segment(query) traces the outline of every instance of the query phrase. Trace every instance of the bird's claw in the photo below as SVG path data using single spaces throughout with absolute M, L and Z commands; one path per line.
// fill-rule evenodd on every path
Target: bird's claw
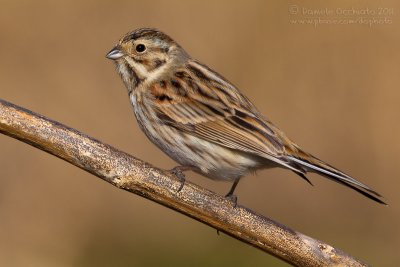
M 237 206 L 237 196 L 233 194 L 228 194 L 224 197 L 229 200 L 233 203 L 233 208 L 236 208 Z
M 182 189 L 185 183 L 186 178 L 181 169 L 180 166 L 177 166 L 170 170 L 171 173 L 176 176 L 181 183 L 180 187 L 179 187 L 177 192 L 180 192 Z

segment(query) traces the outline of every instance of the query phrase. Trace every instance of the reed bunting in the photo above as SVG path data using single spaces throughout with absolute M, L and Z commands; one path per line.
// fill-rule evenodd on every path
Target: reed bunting
M 234 191 L 242 176 L 259 169 L 281 167 L 292 171 L 310 183 L 306 176 L 306 172 L 314 172 L 348 187 L 381 204 L 385 204 L 378 193 L 362 183 L 304 151 L 263 115 L 256 108 L 232 83 L 210 68 L 194 59 L 177 43 L 167 35 L 155 29 L 142 28 L 126 34 L 106 56 L 116 62 L 116 68 L 126 86 L 139 126 L 151 141 L 180 165 L 171 171 L 184 182 L 183 171 L 192 170 L 209 178 L 219 180 L 232 181 L 233 185 L 227 195 L 236 203 Z

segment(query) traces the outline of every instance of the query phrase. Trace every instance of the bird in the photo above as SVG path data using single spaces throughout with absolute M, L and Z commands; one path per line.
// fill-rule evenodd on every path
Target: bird
M 348 187 L 370 199 L 386 205 L 381 195 L 364 184 L 325 162 L 305 151 L 290 139 L 266 117 L 260 113 L 253 103 L 230 82 L 216 71 L 194 59 L 172 38 L 158 29 L 148 28 L 139 28 L 124 35 L 105 56 L 114 61 L 117 70 L 127 90 L 139 126 L 149 140 L 179 164 L 170 171 L 182 181 L 181 190 L 185 180 L 184 172 L 191 170 L 213 180 L 231 181 L 232 185 L 226 197 L 237 203 L 237 198 L 234 192 L 241 178 L 247 174 L 260 170 L 278 167 L 290 170 L 312 185 L 311 181 L 306 177 L 307 172 L 315 173 Z

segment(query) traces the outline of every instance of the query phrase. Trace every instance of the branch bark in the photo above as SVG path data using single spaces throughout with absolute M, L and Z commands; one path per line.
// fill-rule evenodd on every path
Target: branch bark
M 295 231 L 270 219 L 257 214 L 249 209 L 238 205 L 235 209 L 230 201 L 221 196 L 187 181 L 181 191 L 177 192 L 181 184 L 179 180 L 168 172 L 156 168 L 147 163 L 127 154 L 71 128 L 0 99 L 0 132 L 45 151 L 66 161 L 100 178 L 117 187 L 146 198 L 193 218 L 246 243 L 258 248 L 295 266 L 367 266 L 367 265 L 336 248 Z

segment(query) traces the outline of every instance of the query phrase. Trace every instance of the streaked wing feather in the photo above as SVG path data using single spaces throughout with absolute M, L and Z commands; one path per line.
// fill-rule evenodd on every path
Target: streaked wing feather
M 179 80 L 180 92 L 185 91 L 184 97 L 178 94 L 176 88 L 173 88 L 173 83 L 168 83 L 163 94 L 168 95 L 168 98 L 163 98 L 164 101 L 159 101 L 154 105 L 158 118 L 163 122 L 182 131 L 187 133 L 228 148 L 256 155 L 276 162 L 283 165 L 288 165 L 279 157 L 283 154 L 284 146 L 270 125 L 269 127 L 269 122 L 262 119 L 251 111 L 256 109 L 248 106 L 253 105 L 237 91 L 235 93 L 236 98 L 228 97 L 220 92 L 218 88 L 214 88 L 212 84 L 203 82 L 194 83 L 194 78 L 187 75 L 183 77 L 190 78 L 189 82 L 183 79 Z M 160 87 L 155 83 L 156 88 L 149 91 L 160 93 Z M 202 90 L 202 94 L 196 93 L 193 89 L 195 83 L 195 88 Z M 153 98 L 157 101 L 157 97 Z
M 237 115 L 226 114 L 224 117 L 217 115 L 211 115 L 209 110 L 205 107 L 201 107 L 206 111 L 201 114 L 201 112 L 188 112 L 189 103 L 181 104 L 176 103 L 171 105 L 164 105 L 158 108 L 159 116 L 166 117 L 169 125 L 185 132 L 214 143 L 233 149 L 253 154 L 270 159 L 272 157 L 278 157 L 282 150 L 278 150 L 269 143 L 263 143 L 263 141 L 268 142 L 268 140 L 265 140 L 264 134 L 252 132 L 248 129 L 237 127 L 231 119 Z M 199 108 L 199 103 L 190 105 L 193 111 Z

